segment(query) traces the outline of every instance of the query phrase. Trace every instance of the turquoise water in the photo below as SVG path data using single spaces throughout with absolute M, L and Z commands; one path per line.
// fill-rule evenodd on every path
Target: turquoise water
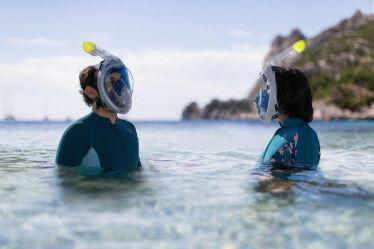
M 123 179 L 103 179 L 78 175 L 69 170 L 57 167 L 54 163 L 55 150 L 62 132 L 69 123 L 46 123 L 30 122 L 0 123 L 0 248 L 226 248 L 374 248 L 374 121 L 317 123 L 313 124 L 319 135 L 322 153 L 319 170 L 307 172 L 270 172 L 260 168 L 257 159 L 277 127 L 267 126 L 254 122 L 198 122 L 136 122 L 141 146 L 142 171 L 127 176 Z

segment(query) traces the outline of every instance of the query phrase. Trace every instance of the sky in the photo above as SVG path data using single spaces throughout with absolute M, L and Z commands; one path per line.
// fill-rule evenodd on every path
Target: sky
M 89 113 L 90 109 L 85 105 L 79 92 L 78 73 L 86 66 L 98 63 L 100 59 L 84 53 L 82 49 L 82 42 L 87 40 L 93 42 L 122 59 L 133 74 L 135 83 L 132 109 L 125 117 L 134 120 L 179 120 L 183 107 L 193 100 L 203 106 L 213 98 L 225 99 L 243 97 L 247 95 L 261 69 L 263 58 L 269 49 L 271 41 L 277 34 L 286 35 L 294 28 L 299 28 L 307 37 L 311 37 L 323 30 L 352 15 L 358 9 L 365 13 L 373 13 L 374 7 L 373 0 L 328 0 L 300 1 L 284 0 L 242 1 L 238 0 L 224 1 L 191 0 L 187 1 L 157 0 L 118 1 L 114 0 L 102 1 L 40 1 L 12 1 L 2 0 L 0 5 L 0 118 L 10 113 L 18 119 L 29 120 L 37 120 L 46 117 L 53 120 L 76 119 Z

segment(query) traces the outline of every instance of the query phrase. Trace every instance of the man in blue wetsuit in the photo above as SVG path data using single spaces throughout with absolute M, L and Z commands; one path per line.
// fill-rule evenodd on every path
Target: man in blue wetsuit
M 116 57 L 109 55 L 99 65 L 86 67 L 79 75 L 81 90 L 85 103 L 92 108 L 93 112 L 75 122 L 67 128 L 62 137 L 57 151 L 56 160 L 56 164 L 74 167 L 77 166 L 88 166 L 84 163 L 91 160 L 86 158 L 93 155 L 98 159 L 99 165 L 102 169 L 102 174 L 107 175 L 121 173 L 139 168 L 141 165 L 139 157 L 139 144 L 136 130 L 134 125 L 128 121 L 122 120 L 117 117 L 117 112 L 124 113 L 128 112 L 131 108 L 132 82 L 131 74 L 121 61 Z
M 262 88 L 256 98 L 256 102 L 259 113 L 260 119 L 266 123 L 270 123 L 271 120 L 277 119 L 281 127 L 276 132 L 261 156 L 262 163 L 271 165 L 278 168 L 299 169 L 313 169 L 317 168 L 320 158 L 320 147 L 318 137 L 316 133 L 308 124 L 312 121 L 313 117 L 312 97 L 308 81 L 304 74 L 299 70 L 294 68 L 284 68 L 272 66 L 268 66 L 261 74 Z

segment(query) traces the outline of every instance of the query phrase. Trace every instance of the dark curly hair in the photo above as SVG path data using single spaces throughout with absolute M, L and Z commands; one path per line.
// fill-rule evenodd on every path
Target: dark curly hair
M 312 121 L 313 117 L 312 96 L 307 77 L 299 70 L 295 68 L 289 68 L 273 67 L 275 74 L 277 85 L 277 93 L 278 109 L 281 114 L 285 114 L 289 116 L 289 117 L 298 118 L 308 123 Z
M 84 102 L 89 106 L 92 106 L 93 102 L 94 104 L 93 100 L 88 97 L 84 92 L 85 87 L 90 86 L 94 87 L 97 91 L 98 90 L 97 85 L 97 72 L 98 70 L 93 66 L 88 66 L 81 71 L 79 75 L 79 78 L 81 89 L 80 93 L 82 94 Z

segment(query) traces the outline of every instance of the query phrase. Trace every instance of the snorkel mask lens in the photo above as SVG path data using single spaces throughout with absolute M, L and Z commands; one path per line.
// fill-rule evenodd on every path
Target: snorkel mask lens
M 262 87 L 259 91 L 259 92 L 256 96 L 256 97 L 255 101 L 258 113 L 260 118 L 263 119 L 265 118 L 267 110 L 268 110 L 269 97 L 270 85 L 266 75 L 262 72 L 261 71 L 260 76 L 262 81 L 263 81 L 261 85 Z
M 262 89 L 261 89 L 256 97 L 256 99 L 255 101 L 259 116 L 261 117 L 259 118 L 264 118 L 268 108 L 269 96 L 266 90 Z
M 132 95 L 132 85 L 130 84 L 128 75 L 125 68 L 119 68 L 121 69 L 114 70 L 111 72 L 111 76 L 110 76 L 113 83 L 112 84 L 113 89 L 118 96 L 121 96 L 126 89 L 127 88 Z
M 128 79 L 126 72 L 126 67 L 117 67 L 109 70 L 108 71 L 104 80 L 105 84 L 105 90 L 108 101 L 114 105 L 119 108 L 124 108 L 131 105 L 131 98 L 132 90 L 129 86 Z
M 261 72 L 260 75 L 263 81 L 263 83 L 264 87 L 267 92 L 270 90 L 270 85 L 267 78 L 265 74 Z
M 125 84 L 123 80 L 121 79 L 119 80 L 118 80 L 114 83 L 113 88 L 114 92 L 118 95 L 116 96 L 121 96 L 122 94 L 125 89 Z

